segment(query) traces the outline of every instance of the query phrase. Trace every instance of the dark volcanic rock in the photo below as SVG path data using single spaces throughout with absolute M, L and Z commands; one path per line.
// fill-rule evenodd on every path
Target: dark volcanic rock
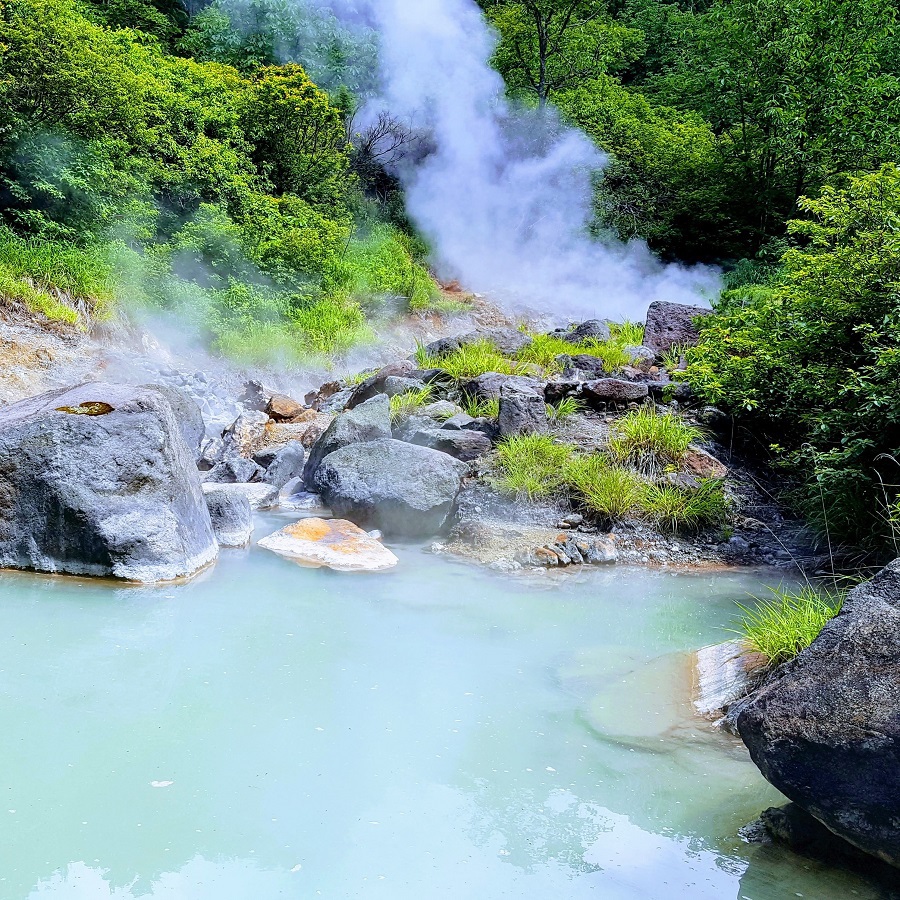
M 603 377 L 608 374 L 603 361 L 598 357 L 585 354 L 577 354 L 558 357 L 557 360 L 562 367 L 564 377 L 581 381 L 587 381 Z
M 390 377 L 408 377 L 415 369 L 415 364 L 408 360 L 403 360 L 384 367 L 363 381 L 353 389 L 352 393 L 346 405 L 346 410 L 351 410 L 379 394 L 383 393 L 386 380 Z
M 448 454 L 463 461 L 471 461 L 488 453 L 492 448 L 492 443 L 489 437 L 479 431 L 466 429 L 467 430 L 438 428 L 433 426 L 417 429 L 407 438 L 410 443 L 431 448 Z
M 347 446 L 391 437 L 390 402 L 386 395 L 379 394 L 354 409 L 338 415 L 310 451 L 303 473 L 304 482 L 310 486 L 318 466 L 327 455 Z
M 110 576 L 145 582 L 168 580 L 193 573 L 216 558 L 217 547 L 193 455 L 187 447 L 169 404 L 159 390 L 108 383 L 94 383 L 48 393 L 0 409 L 0 566 L 87 575 Z
M 419 537 L 437 532 L 445 523 L 467 468 L 465 464 L 440 451 L 391 439 L 348 446 L 328 455 L 319 466 L 314 479 L 315 488 L 338 517 L 347 518 L 364 527 L 378 528 L 386 534 Z
M 501 387 L 507 384 L 534 391 L 542 390 L 543 383 L 537 379 L 523 376 L 514 376 L 491 372 L 481 375 L 467 382 L 463 387 L 463 393 L 477 400 L 499 399 L 501 395 Z
M 233 484 L 238 483 L 248 483 L 260 480 L 264 474 L 264 469 L 252 460 L 239 457 L 230 457 L 219 462 L 203 476 L 203 481 L 207 483 Z
M 887 566 L 871 581 L 852 590 L 841 613 L 828 624 L 814 643 L 793 660 L 778 668 L 758 692 L 742 705 L 737 717 L 738 730 L 760 770 L 773 785 L 836 834 L 862 850 L 893 865 L 900 866 L 900 636 L 900 559 Z
M 560 329 L 550 334 L 554 336 L 575 344 L 581 343 L 588 340 L 607 341 L 612 337 L 608 325 L 600 320 L 594 319 L 583 322 L 572 329 Z
M 306 452 L 302 443 L 298 441 L 291 441 L 278 448 L 272 461 L 267 467 L 262 479 L 265 482 L 280 490 L 291 481 L 302 476 L 304 467 Z
M 712 314 L 710 309 L 662 301 L 656 301 L 650 305 L 647 314 L 644 335 L 644 345 L 659 353 L 665 352 L 674 344 L 689 346 L 697 342 L 699 334 L 694 322 L 697 317 Z
M 549 429 L 549 421 L 543 392 L 539 393 L 531 387 L 524 388 L 520 385 L 507 383 L 501 386 L 498 426 L 500 437 L 508 437 L 514 435 L 544 432 Z
M 247 496 L 223 488 L 207 490 L 205 496 L 217 542 L 223 547 L 243 547 L 249 543 L 253 529 L 253 522 L 251 506 Z
M 646 384 L 610 378 L 604 378 L 582 384 L 582 394 L 588 402 L 624 403 L 638 401 L 647 397 L 649 392 Z

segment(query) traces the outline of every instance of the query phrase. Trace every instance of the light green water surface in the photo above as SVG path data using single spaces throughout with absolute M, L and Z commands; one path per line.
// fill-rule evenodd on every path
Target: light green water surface
M 738 742 L 690 716 L 688 650 L 728 637 L 737 601 L 762 588 L 758 575 L 726 573 L 691 576 L 623 569 L 584 571 L 561 580 L 519 579 L 485 572 L 407 546 L 396 548 L 402 565 L 389 575 L 348 575 L 305 569 L 260 549 L 224 552 L 217 566 L 188 584 L 147 588 L 15 573 L 0 574 L 3 627 L 0 660 L 0 720 L 2 724 L 0 896 L 4 900 L 133 900 L 259 900 L 324 897 L 333 900 L 536 900 L 712 898 L 841 900 L 879 896 L 865 881 L 770 848 L 748 846 L 736 837 L 739 827 L 782 798 L 765 783 Z M 284 523 L 272 515 L 260 523 L 259 538 Z

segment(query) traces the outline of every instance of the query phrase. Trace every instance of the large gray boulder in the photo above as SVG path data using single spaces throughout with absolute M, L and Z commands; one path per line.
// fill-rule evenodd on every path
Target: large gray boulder
M 350 519 L 360 525 L 381 529 L 387 535 L 421 537 L 438 532 L 447 519 L 467 468 L 466 464 L 440 451 L 391 439 L 386 439 L 360 444 L 353 444 L 328 455 L 319 466 L 314 479 L 314 486 L 337 516 Z
M 201 445 L 206 435 L 206 427 L 201 410 L 194 398 L 186 391 L 170 385 L 160 384 L 154 384 L 145 386 L 161 393 L 169 403 L 186 445 L 193 454 L 199 455 Z
M 385 394 L 378 394 L 355 408 L 338 415 L 311 449 L 303 471 L 304 482 L 308 485 L 312 485 L 315 474 L 323 459 L 330 454 L 344 447 L 391 437 L 390 400 Z
M 737 729 L 764 776 L 778 789 L 832 831 L 860 849 L 895 866 L 900 866 L 900 559 L 850 593 L 841 613 L 831 621 L 814 643 L 793 660 L 781 666 L 752 698 L 742 706 L 737 716 Z
M 699 334 L 695 321 L 698 317 L 710 315 L 711 309 L 663 301 L 654 301 L 650 306 L 647 313 L 644 333 L 643 344 L 658 354 L 663 353 L 675 345 L 690 346 L 696 344 Z
M 277 449 L 267 467 L 262 480 L 280 490 L 293 480 L 302 476 L 304 468 L 306 453 L 303 444 L 298 441 L 290 441 Z
M 106 383 L 92 383 L 31 398 L 0 410 L 0 566 L 83 575 L 108 576 L 143 582 L 163 581 L 189 575 L 216 559 L 218 550 L 193 455 L 186 445 L 170 405 L 161 392 L 152 388 Z

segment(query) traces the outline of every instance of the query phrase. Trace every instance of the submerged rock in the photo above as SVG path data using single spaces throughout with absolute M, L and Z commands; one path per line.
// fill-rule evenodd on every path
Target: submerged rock
M 253 529 L 253 523 L 251 505 L 245 494 L 217 487 L 204 491 L 216 539 L 220 546 L 229 547 L 242 547 L 249 544 Z
M 467 468 L 465 464 L 442 452 L 392 439 L 384 439 L 344 447 L 326 456 L 316 471 L 313 485 L 337 516 L 346 517 L 366 527 L 377 527 L 388 535 L 423 536 L 435 533 L 445 524 Z
M 193 455 L 185 443 L 168 401 L 156 389 L 107 383 L 93 383 L 49 393 L 0 409 L 0 566 L 85 575 L 110 576 L 144 582 L 168 580 L 191 574 L 215 559 L 218 550 Z
M 658 354 L 669 350 L 673 345 L 690 346 L 695 345 L 700 334 L 694 322 L 697 317 L 711 315 L 711 309 L 663 301 L 656 301 L 651 303 L 647 313 L 643 341 L 645 346 L 650 348 Z
M 396 556 L 376 539 L 349 521 L 336 519 L 306 518 L 258 541 L 259 546 L 309 566 L 326 567 L 339 571 L 380 571 L 392 568 L 400 562 Z
M 303 474 L 304 482 L 311 487 L 317 470 L 323 459 L 330 454 L 350 445 L 374 441 L 391 437 L 390 402 L 386 395 L 379 394 L 355 408 L 337 416 L 313 447 L 307 459 Z
M 739 709 L 736 725 L 755 763 L 774 786 L 836 834 L 866 852 L 900 868 L 900 638 L 900 559 L 887 566 L 871 581 L 851 590 L 840 614 L 828 623 L 813 644 L 791 661 L 778 668 L 754 696 Z

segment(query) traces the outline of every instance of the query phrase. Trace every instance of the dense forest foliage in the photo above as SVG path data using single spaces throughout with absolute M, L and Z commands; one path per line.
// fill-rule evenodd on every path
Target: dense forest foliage
M 893 0 L 478 0 L 498 39 L 494 61 L 514 104 L 555 108 L 562 121 L 582 128 L 610 158 L 595 180 L 593 230 L 597 237 L 643 238 L 660 257 L 722 265 L 727 289 L 689 357 L 688 376 L 702 398 L 734 414 L 739 428 L 796 477 L 798 503 L 824 532 L 875 552 L 896 548 L 900 436 L 891 388 L 898 370 L 900 187 L 900 48 Z M 407 125 L 387 115 L 361 132 L 356 111 L 377 88 L 378 35 L 364 28 L 346 29 L 325 7 L 285 0 L 0 0 L 0 292 L 7 299 L 73 322 L 119 301 L 188 315 L 216 350 L 252 360 L 336 352 L 366 338 L 373 316 L 399 308 L 423 309 L 442 300 L 425 266 L 428 250 L 406 217 L 392 162 L 415 142 Z

